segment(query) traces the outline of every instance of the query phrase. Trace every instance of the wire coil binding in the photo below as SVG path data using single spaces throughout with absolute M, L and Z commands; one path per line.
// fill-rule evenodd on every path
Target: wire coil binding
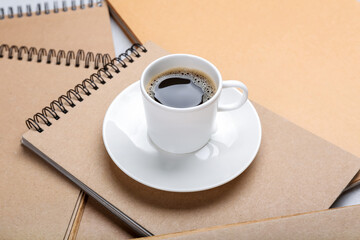
M 79 50 L 75 53 L 74 51 L 70 51 L 66 52 L 62 50 L 57 51 L 53 49 L 47 50 L 43 48 L 37 49 L 33 47 L 28 48 L 24 46 L 19 47 L 14 45 L 10 46 L 6 44 L 0 44 L 0 58 L 6 57 L 10 59 L 16 58 L 20 60 L 26 59 L 28 61 L 33 61 L 34 58 L 38 62 L 46 61 L 47 64 L 51 64 L 54 60 L 57 65 L 61 65 L 64 61 L 65 66 L 71 66 L 73 62 L 76 67 L 80 67 L 82 61 L 84 63 L 84 67 L 88 68 L 93 65 L 94 69 L 98 70 L 101 66 L 105 66 L 109 62 L 110 56 L 109 54 L 103 54 L 97 53 L 95 56 L 93 52 L 88 52 L 85 54 L 84 50 Z
M 16 15 L 13 7 L 9 7 L 6 15 L 4 8 L 0 8 L 0 20 L 4 20 L 6 16 L 10 19 L 15 17 L 16 16 L 19 18 L 25 16 L 29 17 L 35 15 L 37 16 L 43 14 L 49 14 L 51 13 L 50 9 L 49 4 L 50 3 L 46 2 L 42 4 L 38 3 L 36 6 L 35 12 L 32 12 L 32 10 L 31 5 L 26 5 L 26 10 L 25 8 L 24 10 L 22 6 L 17 6 L 17 10 Z M 59 10 L 59 5 L 57 1 L 53 1 L 53 13 L 59 13 L 59 11 L 67 12 L 70 8 L 73 12 L 74 11 L 78 9 L 76 8 L 85 9 L 87 5 L 88 8 L 92 8 L 95 6 L 102 7 L 103 5 L 103 0 L 96 0 L 94 4 L 94 0 L 88 0 L 86 5 L 84 2 L 84 0 L 80 0 L 78 6 L 76 0 L 72 0 L 71 3 L 71 7 L 69 8 L 67 6 L 67 0 L 63 0 L 61 6 Z
M 40 124 L 44 124 L 51 127 L 51 119 L 57 120 L 60 119 L 60 111 L 64 114 L 68 113 L 68 107 L 74 108 L 76 106 L 75 101 L 81 102 L 84 100 L 84 96 L 90 96 L 92 92 L 98 90 L 100 84 L 102 85 L 107 83 L 105 79 L 112 79 L 114 74 L 120 73 L 119 67 L 126 68 L 128 63 L 133 63 L 135 58 L 141 57 L 139 50 L 143 53 L 147 53 L 147 49 L 142 45 L 137 43 L 134 44 L 123 53 L 112 59 L 107 55 L 103 57 L 103 61 L 104 67 L 100 69 L 95 73 L 78 84 L 72 89 L 68 90 L 65 95 L 61 95 L 57 100 L 53 100 L 49 105 L 43 108 L 41 112 L 35 114 L 32 118 L 28 118 L 25 122 L 27 127 L 30 129 L 34 129 L 40 133 L 44 131 Z

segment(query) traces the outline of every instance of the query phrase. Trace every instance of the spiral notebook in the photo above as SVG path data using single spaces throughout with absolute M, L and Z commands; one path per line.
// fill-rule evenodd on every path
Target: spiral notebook
M 57 121 L 50 115 L 41 114 L 44 119 L 30 118 L 28 122 L 31 129 L 22 136 L 22 143 L 79 186 L 117 216 L 129 222 L 129 217 L 143 226 L 153 234 L 162 234 L 218 225 L 278 216 L 329 208 L 355 174 L 360 169 L 360 162 L 358 158 L 319 138 L 271 112 L 258 104 L 254 104 L 259 114 L 262 123 L 263 133 L 262 145 L 256 159 L 244 173 L 234 180 L 220 187 L 207 191 L 188 193 L 173 193 L 156 190 L 145 186 L 131 179 L 120 170 L 116 166 L 109 157 L 102 142 L 102 124 L 105 113 L 112 100 L 125 88 L 139 79 L 144 68 L 152 61 L 169 53 L 151 42 L 141 46 L 134 46 L 118 58 L 113 59 L 110 65 L 98 71 L 97 77 L 86 88 L 92 93 L 89 97 L 79 91 L 84 100 L 80 103 L 75 96 L 61 102 L 58 96 L 56 112 L 60 117 Z M 96 235 L 100 233 L 94 225 L 89 231 Z M 67 93 L 74 91 L 76 87 L 67 91 Z M 342 165 L 337 164 L 341 159 Z
M 131 38 L 144 43 L 149 40 L 157 42 L 169 50 L 174 52 L 183 51 L 202 56 L 218 66 L 224 77 L 230 79 L 240 79 L 247 82 L 252 91 L 252 99 L 311 132 L 360 157 L 360 109 L 358 105 L 360 101 L 360 87 L 359 74 L 360 54 L 358 46 L 360 39 L 360 1 L 353 0 L 337 1 L 320 0 L 315 2 L 310 0 L 283 1 L 279 0 L 269 2 L 232 0 L 226 2 L 218 0 L 208 1 L 176 0 L 171 2 L 160 0 L 108 0 L 111 13 Z M 360 174 L 351 183 L 360 185 Z M 232 57 L 233 63 L 227 64 L 228 55 Z M 188 17 L 184 18 L 184 11 Z
M 0 45 L 0 61 L 1 83 L 0 107 L 2 111 L 0 118 L 0 185 L 1 193 L 0 200 L 1 204 L 0 215 L 0 235 L 8 240 L 13 238 L 26 239 L 42 238 L 47 239 L 61 238 L 70 233 L 72 225 L 81 196 L 79 189 L 69 182 L 64 180 L 57 172 L 43 164 L 37 156 L 20 145 L 19 138 L 26 130 L 24 123 L 27 116 L 48 103 L 54 95 L 59 95 L 65 90 L 63 86 L 75 84 L 77 79 L 87 76 L 95 71 L 95 65 L 103 67 L 103 60 L 109 58 L 104 55 L 81 51 L 75 52 L 65 52 L 66 57 L 74 55 L 75 59 L 64 58 L 56 51 L 54 57 L 47 55 L 43 56 L 40 52 L 49 52 L 49 49 L 41 49 L 32 48 L 37 54 L 24 54 L 20 55 L 20 51 L 10 52 L 5 45 Z M 78 58 L 84 54 L 86 61 Z M 94 56 L 94 60 L 90 61 L 88 56 Z M 13 49 L 21 49 L 13 45 Z M 11 53 L 13 58 L 8 58 Z M 80 66 L 75 67 L 76 63 Z M 88 64 L 88 68 L 84 67 Z
M 110 24 L 110 20 L 107 6 L 104 1 L 84 0 L 70 1 L 51 1 L 36 5 L 36 9 L 33 8 L 24 1 L 23 6 L 13 6 L 6 9 L 0 7 L 0 44 L 9 44 L 19 46 L 23 46 L 50 49 L 69 51 L 76 51 L 79 49 L 89 52 L 114 53 Z
M 38 5 L 42 12 L 25 6 L 2 9 L 0 3 L 0 55 L 1 89 L 0 104 L 2 111 L 0 118 L 0 187 L 1 191 L 0 202 L 0 236 L 7 239 L 30 239 L 39 238 L 50 239 L 67 238 L 72 234 L 73 222 L 77 215 L 77 210 L 82 204 L 83 195 L 77 187 L 65 180 L 52 169 L 42 164 L 37 156 L 21 146 L 18 138 L 27 130 L 23 125 L 26 117 L 37 109 L 46 105 L 52 96 L 62 93 L 64 85 L 74 85 L 76 79 L 85 77 L 103 66 L 103 61 L 110 59 L 105 53 L 114 54 L 109 17 L 105 3 L 101 6 L 92 1 L 81 1 L 84 6 L 77 5 L 80 1 L 74 2 L 74 7 L 69 6 L 64 12 L 64 5 L 59 2 L 56 9 L 50 11 L 50 4 Z

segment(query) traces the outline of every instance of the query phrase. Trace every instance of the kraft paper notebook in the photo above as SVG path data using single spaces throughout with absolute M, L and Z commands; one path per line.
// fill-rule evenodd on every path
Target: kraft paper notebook
M 360 221 L 358 217 L 360 213 L 360 205 L 356 205 L 337 209 L 326 210 L 276 218 L 257 221 L 239 223 L 231 225 L 219 226 L 206 229 L 200 229 L 192 231 L 152 237 L 146 239 L 152 240 L 159 239 L 197 239 L 195 240 L 219 239 L 304 239 L 358 239 L 360 234 Z
M 112 15 L 128 34 L 129 38 L 144 42 L 150 40 L 158 43 L 171 52 L 186 52 L 201 56 L 213 62 L 219 69 L 225 79 L 237 79 L 247 82 L 248 87 L 252 90 L 251 99 L 317 135 L 360 157 L 360 109 L 359 78 L 360 50 L 358 46 L 360 39 L 360 1 L 352 0 L 339 1 L 335 0 L 324 0 L 318 1 L 304 0 L 288 1 L 278 0 L 269 2 L 232 0 L 224 1 L 216 0 L 212 1 L 202 0 L 198 1 L 184 0 L 167 1 L 163 0 L 108 0 Z M 360 183 L 360 175 L 351 183 Z M 229 64 L 228 58 L 233 59 Z
M 63 102 L 61 109 L 56 112 L 62 118 L 57 121 L 50 116 L 46 119 L 31 119 L 32 128 L 22 136 L 22 143 L 40 156 L 47 162 L 65 175 L 116 215 L 121 210 L 152 233 L 161 234 L 231 223 L 272 217 L 329 208 L 359 169 L 360 165 L 359 159 L 282 118 L 256 103 L 255 105 L 261 119 L 263 132 L 262 144 L 255 160 L 245 172 L 229 183 L 211 190 L 191 193 L 174 193 L 155 190 L 136 182 L 119 170 L 109 157 L 104 147 L 102 139 L 102 124 L 105 113 L 112 100 L 126 87 L 138 80 L 145 67 L 154 60 L 169 53 L 149 41 L 145 46 L 146 50 L 140 46 L 135 53 L 133 46 L 127 53 L 133 52 L 130 59 L 123 58 L 128 67 L 123 68 L 123 63 L 117 64 L 114 59 L 114 65 L 98 71 L 98 78 L 93 78 L 98 87 L 96 92 L 89 86 L 90 96 L 83 96 L 84 100 L 80 103 L 75 98 L 69 103 Z M 100 234 L 95 227 L 90 232 L 95 235 Z M 45 126 L 47 121 L 52 122 L 51 126 Z M 60 112 L 67 111 L 66 115 Z
M 62 93 L 64 84 L 74 85 L 78 78 L 84 78 L 96 70 L 95 64 L 102 68 L 103 54 L 97 53 L 108 53 L 112 55 L 114 51 L 113 46 L 109 18 L 106 8 L 95 5 L 91 8 L 87 5 L 82 9 L 63 11 L 60 4 L 57 14 L 53 12 L 37 14 L 34 10 L 30 16 L 26 16 L 26 8 L 20 8 L 24 16 L 20 17 L 15 13 L 20 9 L 13 6 L 13 17 L 9 17 L 6 12 L 0 10 L 0 87 L 1 91 L 0 102 L 2 113 L 0 119 L 0 140 L 1 144 L 0 159 L 0 186 L 1 192 L 0 203 L 0 236 L 9 239 L 27 239 L 42 238 L 46 239 L 61 238 L 67 239 L 71 234 L 73 222 L 77 213 L 77 209 L 81 207 L 83 196 L 78 188 L 41 162 L 37 156 L 21 146 L 19 138 L 27 129 L 24 123 L 27 117 L 37 109 L 41 108 L 51 101 L 53 96 Z M 84 15 L 96 15 L 96 23 L 91 26 L 86 24 L 91 18 Z M 93 37 L 95 44 L 83 36 L 91 36 L 94 31 L 98 34 Z M 74 32 L 74 23 L 83 27 Z M 70 51 L 65 49 L 75 49 Z
M 93 52 L 97 53 L 101 50 L 108 50 L 110 47 L 111 52 L 100 52 L 103 53 L 111 53 L 114 51 L 110 26 L 110 20 L 107 6 L 105 2 L 101 1 L 88 0 L 82 1 L 52 1 L 37 5 L 37 9 L 33 9 L 24 6 L 20 7 L 14 6 L 8 9 L 2 9 L 0 4 L 0 40 L 2 44 L 5 43 L 20 46 L 24 46 L 69 51 L 69 50 L 76 51 L 81 49 L 87 52 Z M 107 49 L 100 46 L 109 46 Z
M 84 78 L 93 72 L 95 66 L 94 62 L 89 62 L 89 68 L 85 68 L 85 61 L 79 60 L 80 67 L 75 67 L 75 60 L 70 60 L 70 65 L 66 67 L 66 60 L 61 58 L 61 65 L 56 65 L 56 57 L 50 57 L 51 63 L 47 63 L 47 55 L 43 58 L 41 62 L 37 62 L 38 54 L 31 55 L 33 61 L 26 61 L 30 55 L 24 53 L 22 61 L 18 59 L 19 54 L 15 53 L 11 59 L 8 58 L 9 54 L 0 44 L 0 49 L 4 50 L 0 59 L 1 85 L 0 105 L 2 112 L 0 119 L 0 140 L 1 144 L 0 159 L 0 185 L 1 193 L 0 200 L 1 204 L 0 213 L 0 236 L 7 238 L 19 238 L 23 239 L 39 237 L 46 238 L 62 238 L 66 232 L 68 225 L 72 218 L 73 211 L 76 206 L 80 192 L 71 182 L 65 180 L 55 171 L 42 163 L 40 158 L 22 146 L 18 138 L 28 129 L 24 124 L 27 117 L 38 109 L 43 107 L 56 95 L 60 94 L 65 90 L 64 85 L 72 85 L 78 82 L 73 79 Z M 82 52 L 78 52 L 74 55 L 79 56 Z M 86 53 L 87 57 L 92 53 Z

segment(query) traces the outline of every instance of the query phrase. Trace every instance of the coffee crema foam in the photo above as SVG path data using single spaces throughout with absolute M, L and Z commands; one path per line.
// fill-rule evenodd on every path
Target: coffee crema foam
M 159 74 L 152 78 L 147 85 L 146 90 L 149 96 L 155 100 L 158 101 L 155 97 L 156 90 L 163 81 L 172 78 L 187 79 L 191 81 L 195 85 L 201 89 L 203 93 L 201 105 L 207 101 L 212 97 L 213 97 L 216 92 L 216 88 L 215 84 L 211 78 L 205 73 L 195 69 L 184 68 L 180 67 L 181 68 L 173 68 Z

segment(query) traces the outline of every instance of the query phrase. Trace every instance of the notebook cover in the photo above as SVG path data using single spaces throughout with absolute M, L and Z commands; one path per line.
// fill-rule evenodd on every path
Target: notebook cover
M 280 217 L 276 218 L 257 221 L 239 223 L 231 225 L 219 226 L 206 229 L 202 229 L 186 232 L 145 238 L 149 240 L 170 239 L 185 239 L 189 240 L 194 239 L 198 240 L 207 239 L 294 239 L 358 239 L 360 234 L 360 221 L 358 217 L 360 213 L 360 205 L 356 205 L 342 208 L 306 213 L 297 215 Z
M 9 18 L 7 9 L 4 10 L 6 14 L 5 18 L 0 21 L 0 44 L 5 43 L 20 46 L 24 46 L 68 51 L 71 50 L 75 51 L 82 49 L 87 52 L 91 51 L 97 53 L 108 53 L 112 54 L 114 51 L 112 39 L 112 35 L 110 25 L 110 19 L 107 6 L 105 1 L 101 1 L 101 6 L 94 2 L 91 8 L 87 5 L 90 0 L 84 0 L 85 5 L 83 10 L 78 5 L 74 11 L 68 4 L 66 13 L 62 8 L 62 1 L 58 1 L 59 9 L 58 14 L 51 10 L 48 15 L 43 11 L 40 15 L 36 15 L 34 11 L 31 16 L 27 16 L 25 7 L 22 9 L 23 17 L 17 17 L 17 7 L 13 6 L 14 18 Z M 74 1 L 79 4 L 80 1 Z M 44 4 L 41 8 L 44 9 Z
M 168 53 L 153 43 L 147 43 L 148 53 L 141 53 L 141 58 L 134 58 L 135 62 L 123 69 L 111 79 L 96 92 L 87 98 L 50 127 L 42 126 L 45 130 L 40 133 L 32 129 L 23 135 L 23 139 L 29 142 L 48 157 L 60 165 L 85 184 L 156 235 L 218 225 L 291 214 L 329 208 L 358 170 L 360 166 L 359 159 L 335 146 L 295 125 L 257 104 L 253 104 L 258 112 L 262 123 L 263 131 L 262 145 L 256 158 L 249 168 L 240 176 L 226 185 L 207 191 L 188 193 L 174 193 L 155 190 L 135 182 L 118 169 L 109 157 L 104 147 L 102 139 L 102 123 L 107 108 L 116 95 L 132 83 L 138 80 L 145 67 L 155 59 Z M 60 146 L 68 151 L 60 150 Z
M 313 133 L 360 157 L 360 110 L 359 77 L 360 51 L 358 43 L 360 39 L 360 2 L 353 0 L 340 1 L 334 0 L 329 1 L 325 0 L 317 1 L 304 0 L 288 1 L 278 0 L 269 2 L 232 0 L 226 1 L 217 0 L 213 1 L 201 0 L 197 1 L 185 0 L 168 1 L 164 0 L 107 0 L 118 19 L 123 20 L 135 36 L 142 42 L 152 40 L 172 52 L 185 52 L 201 56 L 213 62 L 219 69 L 225 79 L 238 79 L 244 81 L 251 90 L 250 98 L 255 101 Z M 352 182 L 360 182 L 360 174 Z
M 73 79 L 83 78 L 95 70 L 92 68 L 86 69 L 82 67 L 81 71 L 73 66 L 69 66 L 41 63 L 34 61 L 28 62 L 24 60 L 20 61 L 15 58 L 9 60 L 5 55 L 0 61 L 1 82 L 0 87 L 0 107 L 2 111 L 0 118 L 0 190 L 1 194 L 0 199 L 1 204 L 0 211 L 0 235 L 6 239 L 30 239 L 39 238 L 50 239 L 63 237 L 70 221 L 80 191 L 70 181 L 66 181 L 53 169 L 45 164 L 32 152 L 21 146 L 19 138 L 27 129 L 25 123 L 26 118 L 52 100 L 53 96 L 64 93 L 66 85 L 77 83 Z M 52 76 L 57 76 L 55 80 Z

